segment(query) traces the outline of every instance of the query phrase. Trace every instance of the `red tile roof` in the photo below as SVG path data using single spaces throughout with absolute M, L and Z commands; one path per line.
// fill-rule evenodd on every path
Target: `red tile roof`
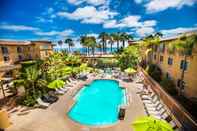
M 11 46 L 24 45 L 30 45 L 33 43 L 26 41 L 8 41 L 0 40 L 0 45 L 7 45 Z

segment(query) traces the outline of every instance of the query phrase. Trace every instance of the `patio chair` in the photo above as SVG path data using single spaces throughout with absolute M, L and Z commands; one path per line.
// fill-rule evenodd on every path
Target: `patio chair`
M 63 88 L 59 88 L 59 90 L 65 92 L 65 93 L 70 89 L 66 88 L 62 87 Z
M 65 92 L 59 89 L 55 89 L 55 93 L 59 95 L 63 95 Z
M 72 87 L 73 86 L 73 82 L 72 84 L 71 82 L 67 80 L 66 82 L 66 86 L 67 85 Z
M 75 79 L 69 78 L 68 81 L 70 81 L 71 84 L 76 84 L 77 82 L 77 80 Z
M 171 116 L 166 112 L 161 115 L 162 119 L 166 120 Z
M 146 99 L 142 99 L 143 103 L 148 104 L 152 104 L 153 102 L 153 104 L 157 102 L 158 100 L 159 102 L 159 98 L 156 96 L 152 97 L 154 98 Z
M 174 130 L 178 128 L 178 127 L 174 121 L 175 120 L 172 120 L 169 122 L 172 127 Z
M 161 105 L 160 101 L 156 101 L 155 103 L 144 103 L 145 107 L 155 107 L 159 106 L 160 103 Z
M 160 104 L 155 107 L 151 106 L 153 107 L 149 106 L 144 107 L 149 110 L 157 111 L 162 109 L 163 107 L 164 106 Z
M 43 102 L 41 98 L 39 98 L 36 100 L 39 105 L 44 108 L 45 108 L 49 107 L 50 103 Z

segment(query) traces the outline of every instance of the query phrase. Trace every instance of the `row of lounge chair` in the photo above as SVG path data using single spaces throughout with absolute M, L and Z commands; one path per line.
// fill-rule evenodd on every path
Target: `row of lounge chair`
M 175 121 L 172 118 L 166 107 L 155 93 L 151 88 L 149 84 L 147 87 L 145 85 L 141 84 L 142 85 L 138 87 L 139 91 L 138 93 L 144 105 L 147 115 L 154 116 L 156 118 L 165 120 L 170 123 L 174 130 L 179 131 L 178 126 L 177 126 Z
M 77 84 L 77 80 L 73 78 L 68 78 L 68 80 L 66 82 L 65 86 L 61 88 L 55 89 L 55 91 L 51 91 L 47 94 L 43 95 L 43 96 L 38 98 L 37 101 L 37 102 L 39 106 L 39 107 L 46 108 L 50 106 L 50 104 L 51 104 L 57 101 L 58 99 L 57 95 L 62 95 L 64 94 L 74 86 L 72 85 L 76 85 Z

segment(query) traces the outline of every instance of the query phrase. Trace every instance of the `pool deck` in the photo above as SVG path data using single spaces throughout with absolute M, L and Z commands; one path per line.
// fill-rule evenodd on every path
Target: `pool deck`
M 16 107 L 16 112 L 10 114 L 10 117 L 12 124 L 6 131 L 132 131 L 132 128 L 131 123 L 141 116 L 146 116 L 143 104 L 140 98 L 136 93 L 137 89 L 134 87 L 139 86 L 133 82 L 124 82 L 120 81 L 120 84 L 127 88 L 127 93 L 130 94 L 130 102 L 126 110 L 125 120 L 117 122 L 116 124 L 103 127 L 90 127 L 82 125 L 73 121 L 69 118 L 68 118 L 66 114 L 72 106 L 74 102 L 73 97 L 72 97 L 78 90 L 80 88 L 85 84 L 86 84 L 92 81 L 93 79 L 92 80 L 91 78 L 84 82 L 79 82 L 73 89 L 69 91 L 65 94 L 59 97 L 59 100 L 46 109 L 40 109 L 38 108 L 30 110 L 26 110 L 25 107 Z

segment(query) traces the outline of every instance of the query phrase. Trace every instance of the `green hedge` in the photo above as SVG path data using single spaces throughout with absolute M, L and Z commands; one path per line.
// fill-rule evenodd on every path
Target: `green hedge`
M 172 79 L 165 77 L 164 77 L 160 83 L 160 84 L 164 89 L 165 90 L 170 94 L 174 96 L 175 94 L 176 96 L 178 92 L 177 92 L 175 83 L 174 82 Z

